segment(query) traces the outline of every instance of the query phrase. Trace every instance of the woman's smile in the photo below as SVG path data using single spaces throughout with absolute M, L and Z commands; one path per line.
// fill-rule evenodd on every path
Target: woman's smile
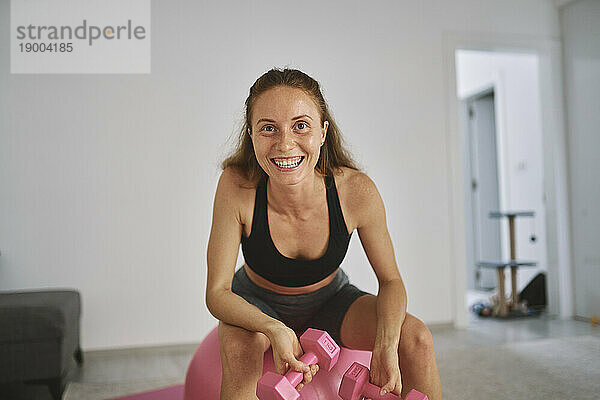
M 272 163 L 276 165 L 277 169 L 283 172 L 291 172 L 299 169 L 300 165 L 306 157 L 303 156 L 298 156 L 294 157 L 289 157 L 281 158 L 279 157 L 270 159 Z

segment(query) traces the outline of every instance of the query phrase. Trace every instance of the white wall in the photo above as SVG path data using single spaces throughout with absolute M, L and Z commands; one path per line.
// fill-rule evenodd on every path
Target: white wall
M 561 9 L 561 21 L 564 49 L 564 69 L 567 118 L 572 237 L 576 315 L 587 317 L 600 314 L 600 293 L 598 289 L 600 278 L 600 171 L 599 165 L 600 137 L 600 1 L 576 1 L 570 3 Z
M 517 259 L 522 260 L 534 260 L 538 262 L 537 268 L 526 267 L 520 268 L 517 277 L 517 287 L 519 291 L 540 271 L 546 271 L 546 260 L 545 211 L 543 195 L 543 181 L 544 177 L 539 89 L 538 58 L 536 54 L 527 54 L 458 50 L 456 56 L 457 86 L 457 94 L 459 98 L 464 99 L 488 87 L 494 87 L 495 97 L 495 106 L 500 205 L 500 210 L 534 210 L 535 218 L 517 217 L 515 230 Z M 507 218 L 500 220 L 503 260 L 510 260 L 510 244 Z M 506 294 L 510 293 L 510 269 L 506 267 Z M 536 241 L 532 243 L 529 239 L 532 233 L 536 233 Z
M 288 65 L 301 68 L 321 81 L 327 98 L 352 150 L 378 186 L 386 206 L 388 224 L 400 269 L 407 286 L 409 311 L 429 323 L 452 321 L 454 309 L 450 213 L 450 177 L 445 125 L 447 120 L 444 92 L 443 41 L 448 33 L 500 34 L 526 38 L 554 39 L 559 37 L 558 15 L 552 3 L 545 0 L 374 2 L 351 1 L 287 3 L 276 1 L 203 2 L 152 2 L 152 73 L 148 75 L 10 75 L 9 70 L 9 0 L 0 0 L 0 157 L 0 289 L 74 286 L 81 291 L 83 303 L 82 342 L 84 349 L 199 341 L 216 323 L 204 307 L 205 255 L 218 168 L 227 136 L 237 127 L 248 88 L 269 67 Z M 375 293 L 376 281 L 357 238 L 355 234 L 344 266 L 354 283 Z

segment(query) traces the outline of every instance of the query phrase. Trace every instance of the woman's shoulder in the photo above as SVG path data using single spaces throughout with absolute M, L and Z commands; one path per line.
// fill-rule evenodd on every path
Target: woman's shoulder
M 232 166 L 228 166 L 222 171 L 220 179 L 224 179 L 229 183 L 242 189 L 251 189 L 255 188 L 256 184 L 253 184 L 247 177 L 244 171 L 239 167 L 231 165 Z
M 350 168 L 345 167 L 341 167 L 334 175 L 335 180 L 341 207 L 347 224 L 351 231 L 355 229 L 363 218 L 366 211 L 367 211 L 372 201 L 378 194 L 376 187 L 372 179 L 364 172 Z
M 353 198 L 361 197 L 360 195 L 366 194 L 376 188 L 372 179 L 365 173 L 361 171 L 347 167 L 341 167 L 335 172 L 334 176 L 338 192 L 342 191 Z
M 226 190 L 229 199 L 237 202 L 246 200 L 251 195 L 253 196 L 256 190 L 256 186 L 257 184 L 248 179 L 245 173 L 238 167 L 233 166 L 229 166 L 223 170 L 219 179 L 219 186 L 223 186 L 224 190 Z
M 219 181 L 222 182 L 227 194 L 227 201 L 232 203 L 240 217 L 240 222 L 245 226 L 250 218 L 251 221 L 253 210 L 257 183 L 249 180 L 243 170 L 235 166 L 229 166 L 223 170 Z

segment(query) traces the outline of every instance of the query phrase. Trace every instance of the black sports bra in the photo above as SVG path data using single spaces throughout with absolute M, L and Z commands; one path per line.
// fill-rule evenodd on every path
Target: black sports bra
M 345 256 L 352 233 L 349 234 L 343 216 L 336 187 L 334 177 L 325 176 L 325 180 L 329 219 L 329 236 L 327 250 L 322 257 L 312 260 L 287 258 L 278 251 L 270 235 L 267 217 L 267 196 L 266 185 L 268 177 L 262 178 L 257 185 L 252 225 L 249 237 L 241 236 L 242 251 L 246 264 L 256 273 L 271 282 L 282 286 L 297 287 L 311 285 L 324 279 L 338 268 Z

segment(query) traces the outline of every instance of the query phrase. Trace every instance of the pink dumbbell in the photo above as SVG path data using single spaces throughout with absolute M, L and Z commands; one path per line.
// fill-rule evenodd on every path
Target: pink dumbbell
M 310 328 L 304 332 L 300 338 L 301 345 L 305 353 L 301 356 L 300 361 L 308 365 L 318 364 L 320 368 L 329 371 L 337 362 L 340 352 L 340 348 L 330 336 L 327 332 Z M 301 396 L 295 388 L 303 379 L 303 373 L 290 370 L 285 376 L 270 372 L 265 373 L 258 382 L 257 387 L 256 394 L 260 400 L 297 400 Z
M 374 385 L 369 382 L 369 369 L 364 365 L 354 362 L 343 376 L 338 393 L 341 398 L 345 400 L 360 400 L 364 398 L 370 398 L 374 400 L 400 400 L 400 397 L 392 393 L 388 393 L 382 396 L 380 393 L 381 388 Z M 406 396 L 405 400 L 428 400 L 427 396 L 413 389 Z

